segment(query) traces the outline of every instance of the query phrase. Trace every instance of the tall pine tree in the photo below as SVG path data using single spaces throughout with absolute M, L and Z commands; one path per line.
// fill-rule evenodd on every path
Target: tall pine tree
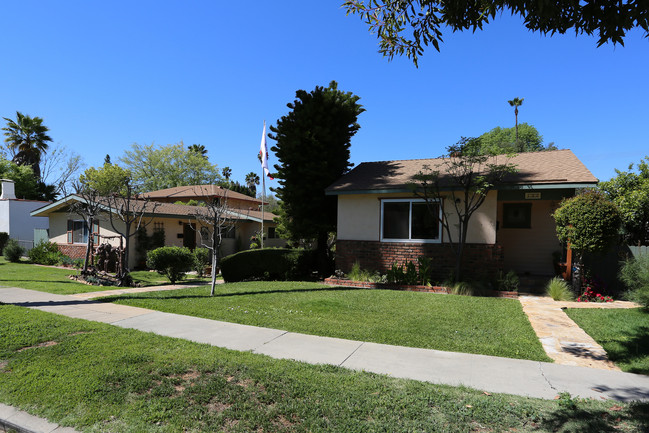
M 282 227 L 287 231 L 291 239 L 295 241 L 303 239 L 316 240 L 322 267 L 327 254 L 327 240 L 329 232 L 335 231 L 336 224 L 337 198 L 325 195 L 325 188 L 349 170 L 352 165 L 349 161 L 350 153 L 350 140 L 360 128 L 356 118 L 365 110 L 357 102 L 360 98 L 351 93 L 338 90 L 336 81 L 332 81 L 327 88 L 318 86 L 311 92 L 297 90 L 295 101 L 286 105 L 291 111 L 280 119 L 275 126 L 271 126 L 269 137 L 278 143 L 271 148 L 280 162 L 274 166 L 280 187 L 273 190 L 281 203 L 280 215 Z

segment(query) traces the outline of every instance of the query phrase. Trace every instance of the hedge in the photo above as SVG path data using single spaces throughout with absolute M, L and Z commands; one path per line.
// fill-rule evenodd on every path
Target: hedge
M 276 249 L 268 248 L 242 251 L 223 258 L 220 264 L 222 276 L 226 282 L 233 282 L 249 280 L 281 281 L 300 280 L 313 280 L 316 267 L 316 251 L 312 250 L 292 249 Z

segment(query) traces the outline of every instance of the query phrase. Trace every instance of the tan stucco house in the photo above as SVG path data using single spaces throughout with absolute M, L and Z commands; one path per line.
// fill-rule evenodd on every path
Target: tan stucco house
M 501 165 L 506 160 L 518 169 L 495 189 L 489 192 L 484 203 L 473 215 L 470 222 L 464 256 L 466 273 L 476 277 L 493 277 L 499 272 L 513 270 L 519 274 L 550 275 L 554 273 L 552 254 L 563 249 L 556 235 L 555 224 L 552 215 L 563 198 L 573 196 L 578 189 L 596 186 L 598 181 L 569 149 L 518 154 L 508 159 L 504 156 L 496 157 Z M 394 263 L 415 262 L 420 255 L 434 258 L 436 276 L 442 279 L 450 276 L 454 263 L 454 257 L 439 219 L 435 220 L 426 209 L 425 204 L 412 190 L 416 174 L 426 167 L 443 167 L 440 159 L 420 159 L 362 163 L 327 188 L 326 193 L 338 197 L 336 268 L 348 272 L 354 262 L 359 262 L 362 268 L 385 272 Z M 445 206 L 447 213 L 454 206 Z M 442 194 L 445 201 L 451 196 Z M 448 215 L 452 225 L 454 216 Z
M 114 216 L 111 223 L 109 214 L 110 208 L 107 203 L 103 207 L 104 211 L 95 226 L 88 229 L 81 216 L 71 213 L 71 204 L 79 201 L 83 202 L 83 198 L 74 194 L 31 212 L 32 216 L 49 217 L 49 240 L 58 245 L 60 251 L 73 258 L 84 258 L 88 236 L 94 236 L 93 243 L 97 245 L 106 242 L 114 246 L 124 245 L 124 240 L 116 231 L 124 232 L 123 223 Z M 165 246 L 183 246 L 193 249 L 201 246 L 200 224 L 194 215 L 207 211 L 205 207 L 174 204 L 163 200 L 170 194 L 160 194 L 156 196 L 157 191 L 147 194 L 148 201 L 138 200 L 133 201 L 134 210 L 144 210 L 144 221 L 149 236 L 155 231 L 164 231 Z M 248 199 L 241 198 L 235 193 L 216 186 L 209 190 L 213 186 L 201 186 L 202 190 L 197 187 L 184 187 L 200 193 L 193 196 L 174 197 L 172 201 L 183 201 L 191 199 L 208 199 L 211 191 L 218 197 L 226 197 L 229 209 L 228 216 L 233 226 L 224 235 L 221 247 L 221 255 L 225 256 L 249 248 L 251 237 L 261 229 L 262 213 L 258 207 L 262 201 L 238 194 Z M 285 245 L 285 241 L 279 238 L 275 231 L 276 224 L 272 220 L 277 216 L 269 212 L 263 213 L 265 239 L 264 245 L 270 247 L 281 247 Z M 131 237 L 128 268 L 134 268 L 138 265 L 136 238 Z

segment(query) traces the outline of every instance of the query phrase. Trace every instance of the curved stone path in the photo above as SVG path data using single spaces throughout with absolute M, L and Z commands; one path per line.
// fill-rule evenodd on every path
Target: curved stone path
M 549 297 L 527 296 L 520 296 L 519 299 L 527 316 L 543 347 L 548 356 L 558 364 L 594 368 L 608 370 L 621 371 L 618 367 L 608 359 L 605 350 L 582 329 L 564 312 L 564 308 L 635 308 L 639 306 L 631 302 L 619 301 L 608 303 L 591 303 L 563 302 L 555 301 Z

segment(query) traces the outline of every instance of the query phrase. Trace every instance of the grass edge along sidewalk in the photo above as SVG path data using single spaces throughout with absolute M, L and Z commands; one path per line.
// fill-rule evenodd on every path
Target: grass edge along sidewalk
M 234 323 L 278 329 L 307 334 L 401 346 L 550 362 L 519 302 L 511 299 L 474 297 L 373 289 L 332 287 L 317 283 L 297 282 L 248 282 L 222 284 L 214 297 L 209 297 L 209 291 L 206 287 L 187 288 L 171 291 L 123 295 L 97 299 L 102 302 L 111 302 L 166 312 Z
M 119 432 L 206 431 L 226 430 L 233 431 L 423 431 L 468 431 L 490 429 L 497 431 L 643 431 L 649 428 L 649 404 L 577 399 L 564 394 L 556 401 L 510 396 L 400 379 L 328 366 L 315 366 L 292 361 L 274 360 L 265 356 L 216 348 L 205 345 L 7 305 L 0 305 L 0 333 L 8 337 L 0 341 L 0 401 L 21 408 L 60 424 L 86 430 Z

